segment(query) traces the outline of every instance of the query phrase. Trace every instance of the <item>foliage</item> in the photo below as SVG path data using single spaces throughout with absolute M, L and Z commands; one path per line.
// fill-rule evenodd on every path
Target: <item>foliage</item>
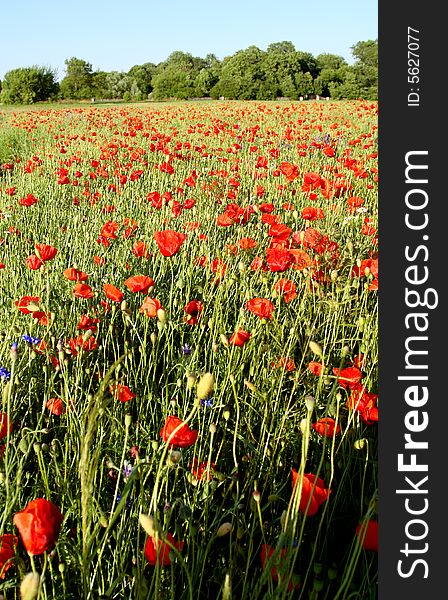
M 29 104 L 54 98 L 58 91 L 58 85 L 55 79 L 55 75 L 54 71 L 47 67 L 33 66 L 34 67 L 18 68 L 10 71 L 6 73 L 3 81 L 0 96 L 0 101 L 5 104 Z

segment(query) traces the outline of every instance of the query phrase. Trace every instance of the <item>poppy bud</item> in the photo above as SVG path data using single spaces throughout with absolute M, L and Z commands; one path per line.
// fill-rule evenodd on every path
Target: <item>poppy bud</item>
M 317 355 L 321 357 L 323 357 L 323 354 L 322 349 L 320 345 L 313 341 L 309 341 L 309 346 L 312 352 Z
M 231 523 L 227 522 L 221 525 L 218 529 L 216 533 L 217 538 L 218 537 L 222 537 L 229 534 L 231 532 L 233 528 Z
M 151 343 L 154 345 L 156 344 L 157 340 L 157 334 L 154 332 L 152 332 L 150 336 Z
M 332 270 L 330 274 L 331 281 L 334 282 L 338 279 L 338 271 L 336 270 Z
M 160 322 L 160 323 L 165 324 L 166 320 L 166 312 L 163 308 L 159 308 L 157 311 L 157 317 Z
M 221 334 L 220 337 L 221 342 L 226 348 L 229 347 L 229 342 L 227 338 L 224 334 Z
M 196 381 L 196 375 L 193 373 L 189 373 L 187 376 L 187 389 L 190 390 L 192 389 Z
M 246 379 L 244 379 L 244 385 L 253 392 L 256 392 L 257 390 L 256 386 L 250 381 Z
M 199 400 L 204 400 L 208 398 L 213 390 L 214 385 L 215 381 L 214 375 L 211 373 L 205 373 L 201 378 L 197 386 L 196 395 Z
M 141 513 L 139 516 L 139 522 L 142 527 L 148 536 L 155 537 L 157 527 L 155 523 L 154 517 Z
M 26 574 L 22 581 L 20 585 L 20 594 L 21 600 L 34 600 L 37 596 L 39 591 L 40 583 L 40 574 L 33 572 L 31 572 Z
M 218 352 L 219 348 L 218 344 L 217 343 L 213 343 L 212 346 L 212 350 L 214 353 Z
M 223 412 L 223 416 L 226 421 L 228 421 L 230 417 L 230 411 L 229 407 L 225 406 Z
M 311 396 L 309 395 L 305 397 L 305 405 L 308 411 L 310 412 L 314 409 L 315 399 Z

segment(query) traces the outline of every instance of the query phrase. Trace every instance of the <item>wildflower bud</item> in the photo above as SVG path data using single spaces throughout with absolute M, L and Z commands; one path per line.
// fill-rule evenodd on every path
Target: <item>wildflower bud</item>
M 10 354 L 11 360 L 13 363 L 17 361 L 18 355 L 18 350 L 17 352 L 18 344 L 17 342 L 14 342 L 11 347 Z
M 217 343 L 213 343 L 212 346 L 212 350 L 214 353 L 218 352 L 219 348 L 218 344 Z
M 157 317 L 159 321 L 163 324 L 165 324 L 166 320 L 166 312 L 163 308 L 159 308 L 157 311 Z
M 232 591 L 230 575 L 227 571 L 225 578 L 222 595 L 222 600 L 231 600 L 232 595 Z
M 358 268 L 360 268 L 362 263 L 361 259 L 358 258 L 356 261 L 356 264 Z
M 187 389 L 190 390 L 194 387 L 194 385 L 196 382 L 196 375 L 193 373 L 189 373 L 187 376 Z
M 297 210 L 295 210 L 292 212 L 292 216 L 294 220 L 298 220 L 299 216 L 299 214 Z
M 216 433 L 217 429 L 217 425 L 215 423 L 211 423 L 209 427 L 209 430 L 212 435 L 214 435 Z
M 317 355 L 321 357 L 323 357 L 323 354 L 322 349 L 320 345 L 313 341 L 309 341 L 309 346 L 312 352 Z
M 127 308 L 127 301 L 125 300 L 124 299 L 121 303 L 120 308 L 122 312 L 126 312 Z
M 83 342 L 85 342 L 93 335 L 93 331 L 90 329 L 88 329 L 84 334 L 82 338 Z
M 254 501 L 258 503 L 261 501 L 261 494 L 259 490 L 254 490 L 252 494 Z
M 259 206 L 257 205 L 253 205 L 253 211 L 258 214 L 260 211 Z
M 349 353 L 350 352 L 350 348 L 348 346 L 344 346 L 341 353 L 343 357 L 347 356 Z
M 300 429 L 302 433 L 303 434 L 304 434 L 308 431 L 309 427 L 309 423 L 307 419 L 302 419 L 300 422 Z
M 234 385 L 236 381 L 236 379 L 233 373 L 232 372 L 229 376 L 229 379 L 232 385 Z
M 132 415 L 130 414 L 126 414 L 125 417 L 125 426 L 126 430 L 127 428 L 128 430 L 132 423 Z
M 62 574 L 63 574 L 65 570 L 65 565 L 66 567 L 65 563 L 59 562 L 58 567 L 59 572 Z
M 151 446 L 153 450 L 153 451 L 157 451 L 159 447 L 159 442 L 155 440 L 151 442 Z
M 141 513 L 139 516 L 139 523 L 149 537 L 155 537 L 157 529 L 154 517 Z
M 369 267 L 365 267 L 364 272 L 364 274 L 367 278 L 370 274 L 370 272 L 371 272 Z
M 40 584 L 40 575 L 34 572 L 30 572 L 25 575 L 20 585 L 20 596 L 21 600 L 34 600 L 38 596 Z
M 368 444 L 367 439 L 363 438 L 356 440 L 354 444 L 354 448 L 358 450 L 362 450 Z
M 172 450 L 169 454 L 167 458 L 167 463 L 170 467 L 171 466 L 178 464 L 180 461 L 182 456 L 181 452 L 177 450 Z
M 256 386 L 253 383 L 246 379 L 244 379 L 244 385 L 253 392 L 256 392 L 257 390 Z
M 214 323 L 212 318 L 211 317 L 208 321 L 207 326 L 208 324 L 209 329 L 211 329 L 212 330 L 214 326 Z
M 216 533 L 217 538 L 218 537 L 222 537 L 229 534 L 232 530 L 233 528 L 231 523 L 230 522 L 226 522 L 221 525 L 218 529 Z
M 313 411 L 315 403 L 315 399 L 311 396 L 309 395 L 305 397 L 305 405 L 308 411 L 311 412 Z
M 322 571 L 323 566 L 322 563 L 318 562 L 315 562 L 313 565 L 313 570 L 316 575 L 319 575 Z
M 286 523 L 287 516 L 287 512 L 288 511 L 284 510 L 281 515 L 280 519 L 280 523 L 282 527 L 283 529 Z
M 230 417 L 230 412 L 229 407 L 225 406 L 223 412 L 223 416 L 226 421 L 228 421 Z
M 227 338 L 224 334 L 221 334 L 220 337 L 221 342 L 226 348 L 229 347 L 229 342 Z
M 150 336 L 151 343 L 154 345 L 156 344 L 157 340 L 157 334 L 154 332 L 152 332 Z
M 197 386 L 196 395 L 199 400 L 204 400 L 208 398 L 213 390 L 215 381 L 214 375 L 211 373 L 205 373 L 201 378 Z
M 324 581 L 321 579 L 314 578 L 313 587 L 314 591 L 319 592 L 323 590 L 324 588 Z
M 332 270 L 330 274 L 331 281 L 334 282 L 338 279 L 338 271 L 336 270 Z

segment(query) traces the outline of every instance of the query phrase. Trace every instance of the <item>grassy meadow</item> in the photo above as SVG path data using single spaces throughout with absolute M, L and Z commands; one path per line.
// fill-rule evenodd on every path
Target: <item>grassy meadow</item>
M 24 110 L 0 109 L 0 537 L 0 595 L 5 599 L 199 599 L 246 600 L 291 598 L 316 600 L 375 599 L 377 582 L 377 286 L 377 102 L 265 102 L 209 101 L 107 106 L 42 106 Z

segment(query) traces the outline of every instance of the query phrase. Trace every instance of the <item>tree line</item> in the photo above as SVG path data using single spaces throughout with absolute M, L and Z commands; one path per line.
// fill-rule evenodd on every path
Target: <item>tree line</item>
M 272 43 L 264 51 L 253 45 L 221 60 L 209 53 L 205 58 L 195 57 L 186 52 L 175 51 L 163 62 L 156 64 L 150 62 L 133 66 L 128 72 L 110 71 L 93 71 L 92 64 L 82 59 L 73 57 L 65 61 L 65 75 L 59 84 L 54 70 L 49 67 L 36 66 L 14 69 L 6 73 L 0 84 L 0 102 L 4 104 L 31 104 L 38 101 L 100 99 L 132 101 L 201 98 L 203 97 L 250 100 L 268 100 L 283 97 L 295 100 L 316 95 L 338 99 L 357 99 L 378 100 L 378 44 L 377 40 L 359 41 L 350 48 L 355 63 L 350 66 L 343 57 L 327 52 L 315 57 L 310 53 L 297 50 L 290 41 Z

